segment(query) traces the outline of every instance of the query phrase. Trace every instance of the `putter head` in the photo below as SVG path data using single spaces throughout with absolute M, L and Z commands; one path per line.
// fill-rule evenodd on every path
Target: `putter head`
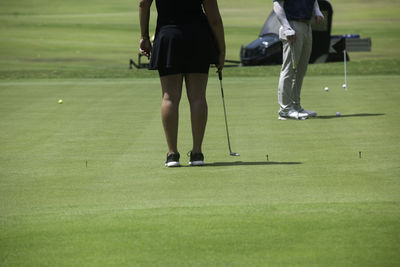
M 234 152 L 230 152 L 230 156 L 240 156 L 240 154 Z

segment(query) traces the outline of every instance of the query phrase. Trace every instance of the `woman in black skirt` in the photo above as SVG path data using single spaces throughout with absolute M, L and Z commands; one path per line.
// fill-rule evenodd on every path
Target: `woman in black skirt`
M 219 73 L 223 69 L 225 58 L 225 44 L 223 24 L 218 7 L 217 0 L 155 0 L 158 14 L 156 32 L 153 47 L 149 39 L 149 26 L 150 8 L 153 0 L 140 0 L 139 12 L 141 33 L 140 52 L 150 58 L 150 69 L 158 70 L 162 88 L 162 120 L 168 146 L 167 159 L 165 165 L 169 167 L 180 166 L 179 160 L 180 156 L 177 146 L 179 101 L 181 97 L 183 81 L 185 81 L 188 99 L 190 104 L 193 145 L 190 155 L 189 165 L 195 166 L 204 165 L 204 157 L 202 153 L 202 145 L 207 119 L 206 89 L 210 64 L 215 64 Z

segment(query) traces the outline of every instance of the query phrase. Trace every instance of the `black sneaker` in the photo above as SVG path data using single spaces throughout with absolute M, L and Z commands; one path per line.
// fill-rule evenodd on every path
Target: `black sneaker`
M 180 157 L 180 154 L 178 153 L 172 153 L 174 154 L 170 154 L 168 155 L 167 153 L 167 158 L 165 164 L 166 167 L 179 167 L 180 165 L 179 161 Z
M 192 166 L 203 166 L 204 164 L 204 155 L 200 152 L 194 153 L 190 152 L 190 158 L 189 165 Z

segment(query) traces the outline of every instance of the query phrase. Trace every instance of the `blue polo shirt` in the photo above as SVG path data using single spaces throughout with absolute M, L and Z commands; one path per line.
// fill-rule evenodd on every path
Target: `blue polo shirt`
M 313 11 L 315 0 L 284 0 L 284 5 L 283 7 L 285 11 L 287 19 L 289 20 L 293 20 L 302 19 L 308 20 L 312 18 Z M 274 2 L 279 0 L 273 0 Z

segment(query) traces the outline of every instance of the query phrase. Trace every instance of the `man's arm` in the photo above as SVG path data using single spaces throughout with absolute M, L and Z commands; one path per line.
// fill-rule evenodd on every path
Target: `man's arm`
M 320 10 L 318 2 L 318 0 L 315 0 L 314 7 L 314 12 L 317 24 L 322 24 L 323 20 L 324 20 L 324 16 Z
M 284 31 L 284 33 L 289 40 L 293 38 L 295 38 L 295 32 L 291 27 L 288 21 L 283 7 L 284 3 L 284 1 L 274 1 L 273 6 L 274 12 L 275 12 L 280 23 L 283 27 Z

